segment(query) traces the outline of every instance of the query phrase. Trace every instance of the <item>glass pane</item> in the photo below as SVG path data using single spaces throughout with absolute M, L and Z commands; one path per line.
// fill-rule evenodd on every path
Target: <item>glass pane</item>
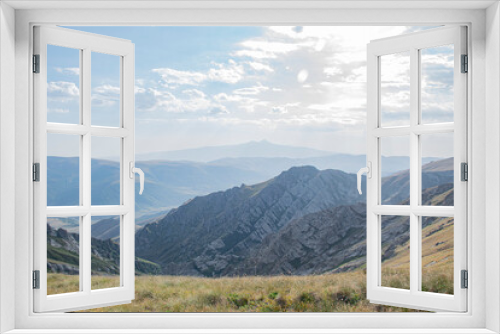
M 120 127 L 120 99 L 121 93 L 120 76 L 121 60 L 119 56 L 104 54 L 102 53 L 92 52 L 91 58 L 92 70 L 91 68 L 92 102 L 91 125 L 102 126 Z
M 52 45 L 47 45 L 47 122 L 80 124 L 80 50 Z
M 93 290 L 107 288 L 120 287 L 120 244 L 121 216 L 94 216 L 92 219 L 91 236 L 92 234 L 91 245 L 92 250 L 91 261 L 91 268 L 92 275 L 91 284 Z
M 424 49 L 420 50 L 421 72 L 421 123 L 430 123 L 453 122 L 454 118 L 454 46 L 451 45 L 437 47 Z
M 420 135 L 422 160 L 422 197 L 421 201 L 422 205 L 441 206 L 454 206 L 454 174 L 453 133 L 446 133 L 442 134 Z
M 450 217 L 422 217 L 422 291 L 450 294 L 454 294 L 454 219 Z
M 79 236 L 81 219 L 78 217 L 67 217 L 65 218 L 47 218 L 47 294 L 49 295 L 80 291 L 79 269 L 80 265 L 80 240 Z
M 120 196 L 120 168 L 121 138 L 105 137 L 101 137 L 93 136 L 91 146 L 92 153 L 91 180 L 91 190 L 92 196 L 91 205 L 120 205 L 121 201 Z
M 384 137 L 380 139 L 381 165 L 381 188 L 382 204 L 389 205 L 409 205 L 410 190 L 409 173 L 410 166 L 409 151 L 409 136 L 400 136 L 398 137 Z
M 80 136 L 78 135 L 54 134 L 47 134 L 47 206 L 76 206 L 80 205 Z
M 380 99 L 381 117 L 380 126 L 384 127 L 389 126 L 410 126 L 410 57 L 409 52 L 400 53 L 380 56 Z
M 410 219 L 406 216 L 381 216 L 381 269 L 381 286 L 404 289 L 410 289 Z

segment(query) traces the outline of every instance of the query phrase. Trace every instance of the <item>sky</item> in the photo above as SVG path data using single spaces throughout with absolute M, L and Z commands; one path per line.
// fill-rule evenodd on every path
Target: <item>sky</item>
M 136 153 L 175 150 L 205 146 L 236 144 L 264 140 L 279 144 L 309 147 L 326 151 L 364 155 L 366 147 L 366 45 L 372 40 L 418 31 L 425 27 L 381 27 L 270 26 L 266 27 L 74 27 L 70 28 L 131 40 L 135 44 L 136 60 L 135 99 L 136 107 Z M 453 121 L 453 49 L 446 46 L 422 51 L 422 122 Z M 78 123 L 79 73 L 79 51 L 50 46 L 48 53 L 48 121 Z M 117 126 L 119 107 L 119 59 L 115 56 L 92 54 L 92 125 Z M 382 125 L 405 125 L 409 117 L 409 59 L 406 53 L 382 57 Z M 441 145 L 430 145 L 429 156 L 449 156 L 450 143 L 443 141 Z M 95 147 L 94 157 L 114 156 L 115 145 L 102 144 Z M 391 155 L 408 155 L 408 146 L 397 139 L 387 152 Z M 63 140 L 49 142 L 49 148 L 59 155 L 71 155 Z

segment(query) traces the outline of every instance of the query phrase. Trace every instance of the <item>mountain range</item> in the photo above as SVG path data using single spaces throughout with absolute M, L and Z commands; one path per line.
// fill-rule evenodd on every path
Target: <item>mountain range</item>
M 267 180 L 250 185 L 243 184 L 221 191 L 217 191 L 201 196 L 194 196 L 178 207 L 158 214 L 154 213 L 144 215 L 136 234 L 136 268 L 138 274 L 160 274 L 202 276 L 275 275 L 281 274 L 300 275 L 350 270 L 363 266 L 366 252 L 366 211 L 365 198 L 356 192 L 356 175 L 333 169 L 319 170 L 311 165 L 290 168 Z M 78 220 L 50 218 L 48 222 L 49 272 L 77 273 L 78 268 Z M 92 249 L 96 273 L 107 274 L 116 274 L 119 261 L 119 225 L 116 217 L 104 217 L 92 222 Z M 453 159 L 443 159 L 422 165 L 422 201 L 428 205 L 453 205 Z M 384 204 L 408 204 L 409 188 L 409 170 L 397 172 L 382 179 L 382 199 Z M 396 247 L 408 241 L 408 233 L 400 217 L 393 217 L 384 224 L 385 257 L 394 256 Z M 105 169 L 114 167 L 108 162 L 93 161 L 96 165 Z M 149 174 L 161 173 L 154 169 L 166 162 L 153 162 Z M 98 175 L 105 176 L 111 174 L 105 170 Z M 191 182 L 201 182 L 202 178 Z
M 364 257 L 364 247 L 366 220 L 364 198 L 356 193 L 356 176 L 336 170 L 319 170 L 310 166 L 291 168 L 271 180 L 250 186 L 245 185 L 195 198 L 138 231 L 136 235 L 136 254 L 162 266 L 164 274 L 204 276 L 228 276 L 246 274 L 302 274 L 321 273 L 333 270 L 355 259 Z M 422 170 L 429 182 L 423 192 L 423 201 L 430 201 L 436 205 L 450 205 L 453 197 L 448 168 L 452 165 L 449 160 L 442 160 L 425 165 Z M 385 195 L 384 201 L 392 201 L 404 194 L 409 172 L 405 171 L 383 179 L 383 184 L 395 187 L 399 183 L 399 195 Z M 393 242 L 404 242 L 401 230 L 396 228 L 392 234 Z
M 228 150 L 238 153 L 238 157 L 223 157 L 209 162 L 153 160 L 149 161 L 140 161 L 135 164 L 145 172 L 145 186 L 147 190 L 140 196 L 136 192 L 136 211 L 137 223 L 142 226 L 146 217 L 158 216 L 196 196 L 204 195 L 244 184 L 253 184 L 266 181 L 284 171 L 296 166 L 313 166 L 319 169 L 338 169 L 353 174 L 366 163 L 366 157 L 362 155 L 332 154 L 327 152 L 298 147 L 278 145 L 267 142 L 252 142 L 247 144 L 206 148 L 209 151 L 219 150 L 223 153 Z M 52 206 L 79 205 L 79 158 L 69 157 L 56 157 L 48 156 L 47 161 L 47 205 Z M 120 167 L 117 161 L 92 159 L 92 205 L 115 205 L 119 203 L 120 197 L 119 189 Z M 407 169 L 409 162 L 408 157 L 382 157 L 385 176 Z M 437 158 L 425 158 L 424 164 Z M 220 154 L 215 154 L 210 158 L 218 158 Z M 251 154 L 259 154 L 254 157 L 247 157 Z M 264 155 L 273 153 L 270 158 Z M 300 158 L 293 158 L 293 156 L 304 156 Z M 249 147 L 255 148 L 245 151 Z M 200 148 L 200 152 L 206 149 Z

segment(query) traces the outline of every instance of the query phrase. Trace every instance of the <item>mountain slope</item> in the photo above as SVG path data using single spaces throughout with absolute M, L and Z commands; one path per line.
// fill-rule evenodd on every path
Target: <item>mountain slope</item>
M 157 223 L 148 225 L 136 233 L 136 252 L 138 256 L 160 263 L 165 269 L 165 273 L 174 274 L 203 275 L 208 276 L 234 273 L 239 264 L 253 249 L 257 248 L 266 236 L 281 229 L 292 220 L 313 212 L 317 212 L 333 206 L 359 202 L 362 198 L 356 191 L 356 176 L 333 170 L 320 171 L 313 167 L 306 166 L 293 168 L 266 182 L 250 186 L 242 186 L 196 198 L 172 211 Z
M 280 231 L 268 235 L 263 241 L 259 248 L 250 255 L 240 267 L 240 274 L 255 275 L 301 275 L 320 274 L 331 271 L 337 272 L 357 269 L 365 265 L 366 247 L 366 207 L 364 203 L 331 208 L 307 215 L 292 221 Z M 407 218 L 395 216 L 384 220 L 382 232 L 382 238 L 384 261 L 388 261 L 395 257 L 399 259 L 388 263 L 401 263 L 404 259 L 403 254 L 398 250 L 409 241 L 409 234 Z M 424 205 L 449 205 L 449 198 L 453 196 L 453 184 L 446 184 L 426 189 L 423 193 Z M 423 228 L 434 224 L 442 218 L 427 217 L 423 222 Z

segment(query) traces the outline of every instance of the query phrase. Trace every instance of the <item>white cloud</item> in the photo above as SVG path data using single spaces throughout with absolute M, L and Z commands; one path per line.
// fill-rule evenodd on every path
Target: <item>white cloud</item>
M 96 107 L 108 107 L 113 106 L 119 103 L 121 90 L 120 87 L 109 85 L 104 85 L 93 88 L 92 96 L 92 105 Z
M 121 92 L 121 91 L 120 87 L 109 85 L 102 85 L 104 86 L 99 86 L 95 88 L 94 87 L 94 92 L 102 95 L 113 96 L 119 96 Z
M 225 114 L 229 113 L 228 109 L 215 98 L 213 99 L 209 97 L 202 91 L 198 89 L 186 89 L 175 94 L 171 91 L 164 89 L 161 90 L 150 88 L 148 89 L 141 90 L 136 93 L 137 107 L 139 111 L 148 112 L 162 112 L 178 114 L 187 113 L 194 113 Z M 223 99 L 220 95 L 219 99 Z
M 257 71 L 261 71 L 274 72 L 274 70 L 268 65 L 264 64 L 260 62 L 249 62 L 248 65 L 252 68 Z
M 239 95 L 256 95 L 262 92 L 269 90 L 269 87 L 266 87 L 259 83 L 259 85 L 257 86 L 250 87 L 233 90 L 233 93 Z
M 70 111 L 69 109 L 65 108 L 49 108 L 48 107 L 47 112 L 52 113 L 69 113 Z
M 301 46 L 297 43 L 272 42 L 268 40 L 264 39 L 251 39 L 240 43 L 240 44 L 243 49 L 236 51 L 233 55 L 240 57 L 248 57 L 257 59 L 276 58 L 280 55 L 286 54 L 296 50 Z
M 58 81 L 56 82 L 47 82 L 47 91 L 49 100 L 61 102 L 67 102 L 73 100 L 78 99 L 80 94 L 79 89 L 75 83 L 71 82 Z
M 238 82 L 243 79 L 244 71 L 243 67 L 232 60 L 229 60 L 229 65 L 223 64 L 215 64 L 215 68 L 211 68 L 208 72 L 207 76 L 209 80 L 227 83 L 234 84 Z
M 152 71 L 159 74 L 162 78 L 164 82 L 168 84 L 185 85 L 196 85 L 207 79 L 205 74 L 199 72 L 189 71 L 182 71 L 176 70 L 169 68 L 160 68 L 158 69 L 153 69 Z
M 175 87 L 181 85 L 187 85 L 196 86 L 206 81 L 221 82 L 232 84 L 236 83 L 242 80 L 245 72 L 243 66 L 230 59 L 227 64 L 216 63 L 212 64 L 213 67 L 204 72 L 198 71 L 184 71 L 167 68 L 163 68 L 153 69 L 152 71 L 159 74 L 166 85 Z
M 68 75 L 80 75 L 80 69 L 76 67 L 65 68 L 61 68 L 57 67 L 56 69 L 55 67 L 56 72 Z

